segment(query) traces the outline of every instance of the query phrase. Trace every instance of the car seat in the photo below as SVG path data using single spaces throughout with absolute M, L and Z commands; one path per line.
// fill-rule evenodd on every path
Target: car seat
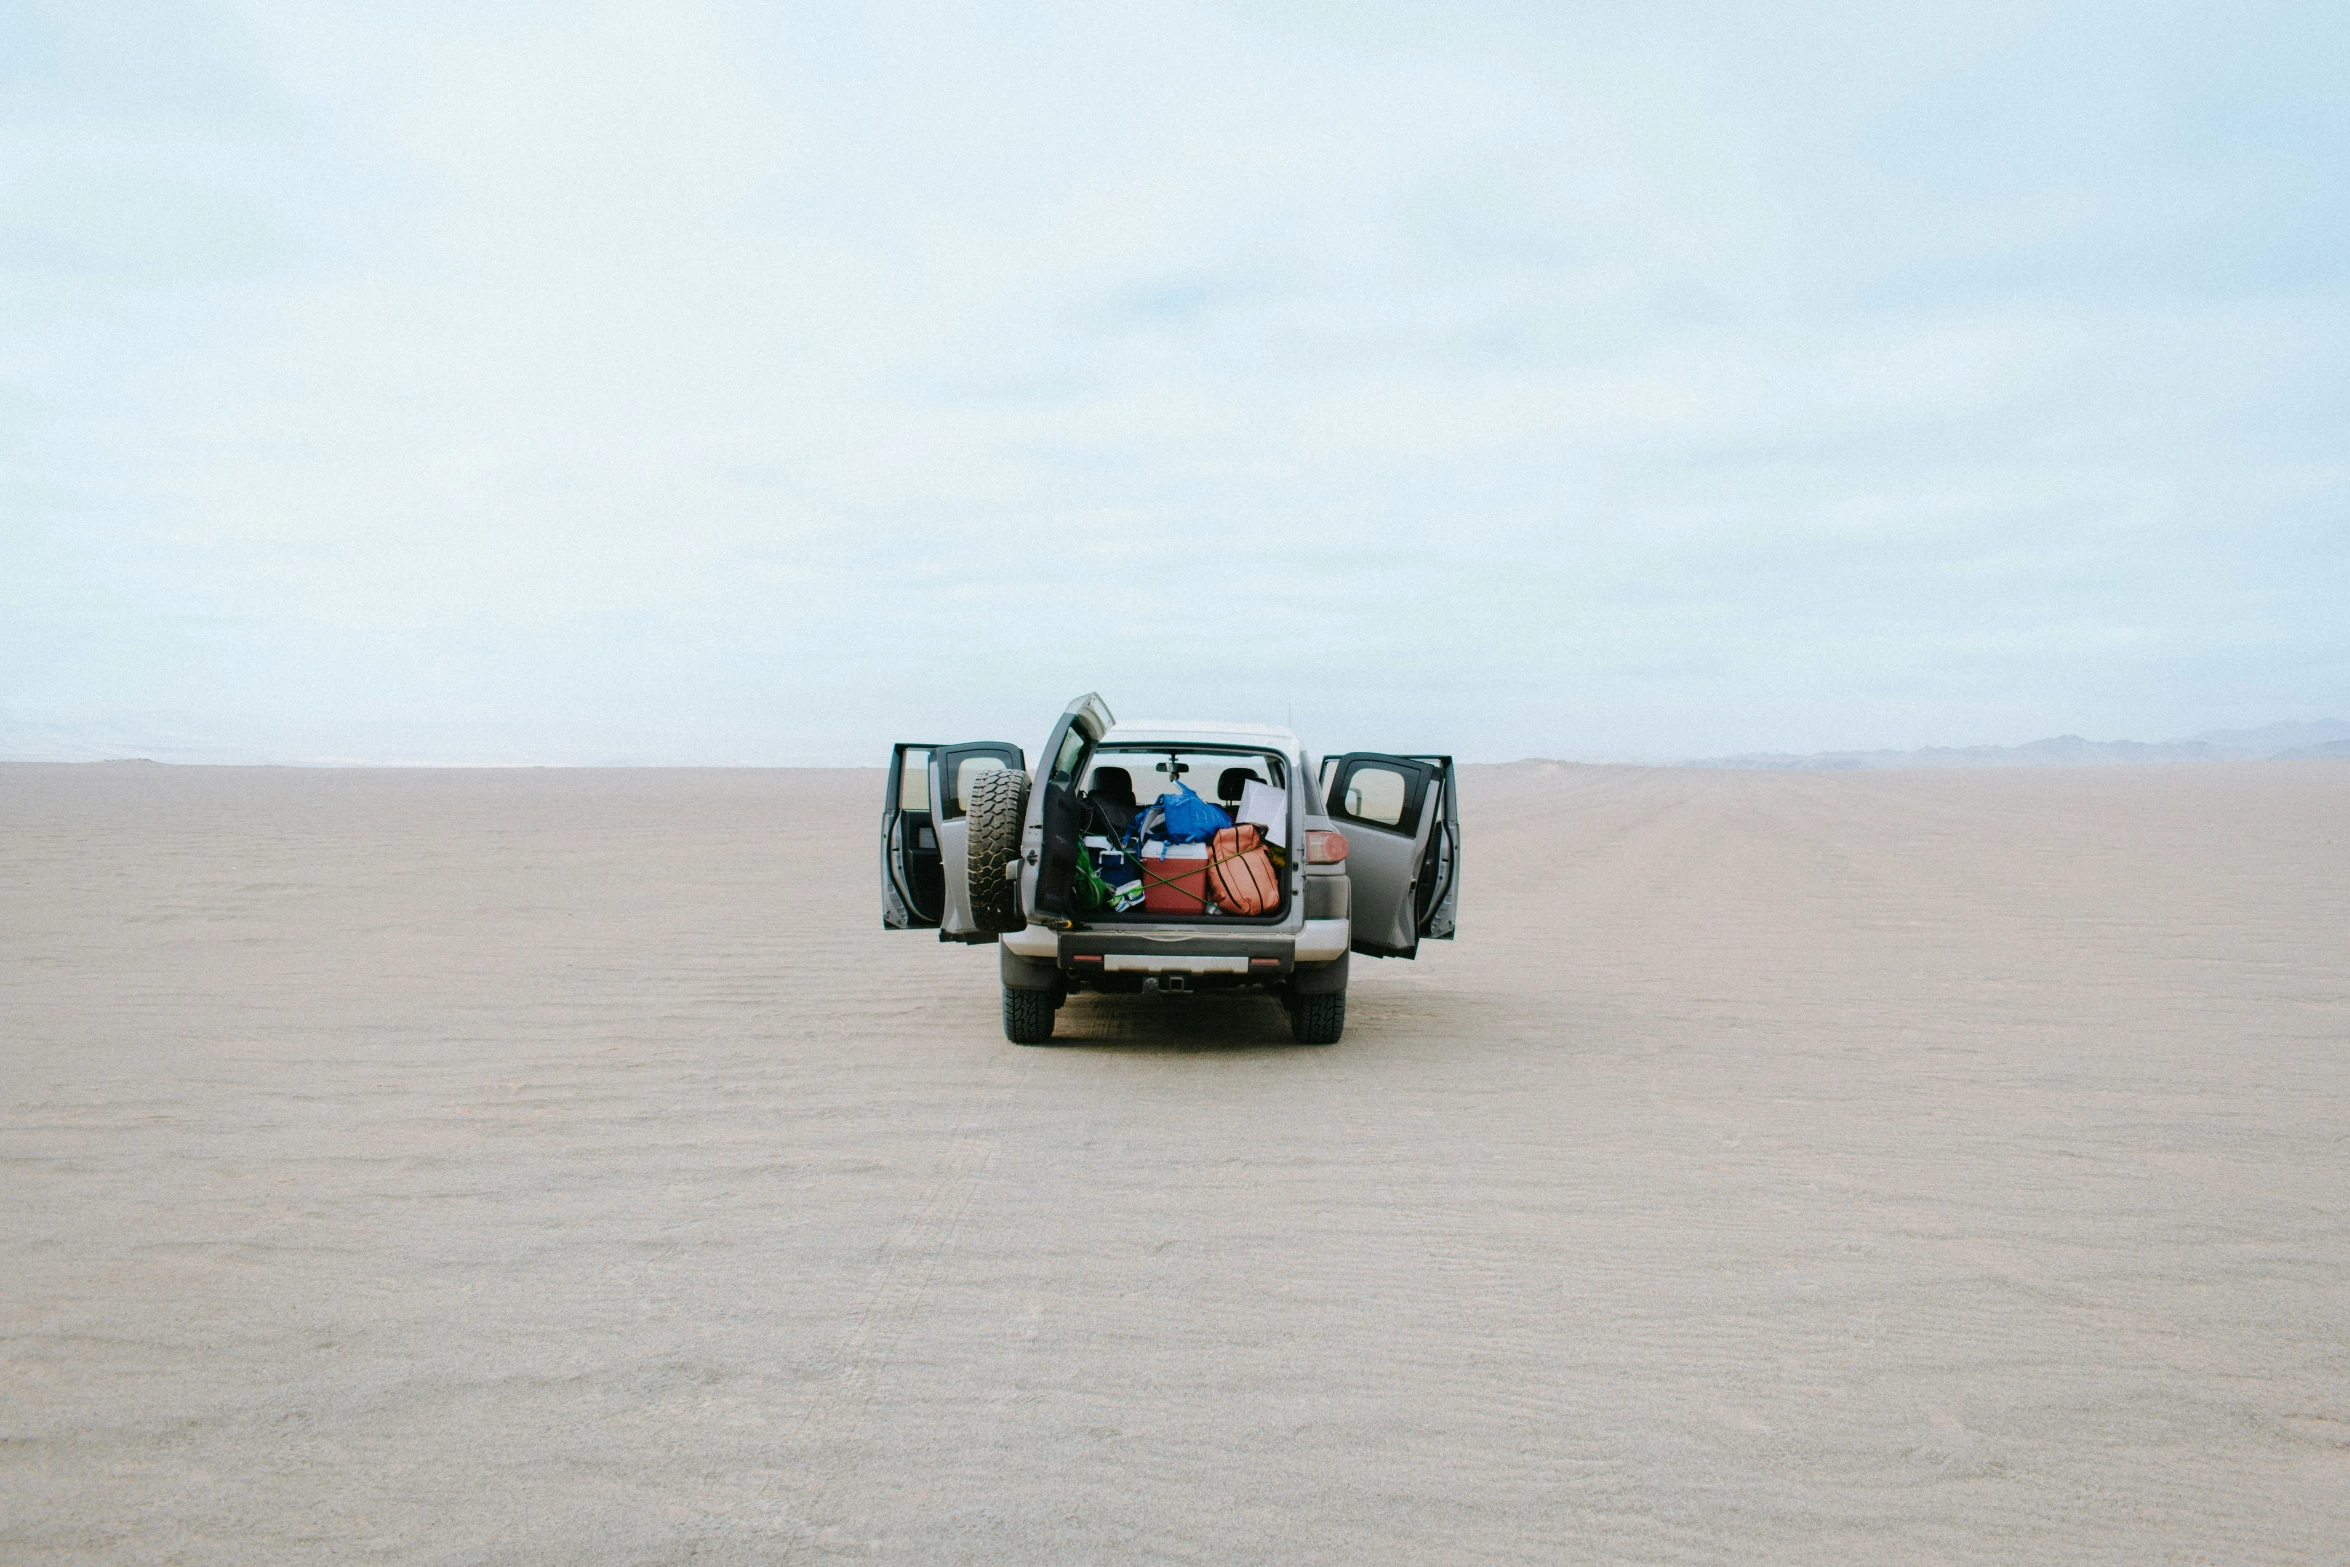
M 1089 798 L 1096 814 L 1112 837 L 1122 837 L 1138 808 L 1131 774 L 1124 768 L 1105 766 L 1094 770 Z

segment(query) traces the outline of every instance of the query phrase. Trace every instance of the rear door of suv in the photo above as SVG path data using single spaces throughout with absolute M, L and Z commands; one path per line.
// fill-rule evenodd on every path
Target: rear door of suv
M 951 746 L 903 741 L 893 747 L 886 785 L 880 837 L 880 879 L 884 925 L 893 929 L 941 928 L 946 940 L 971 933 L 965 885 L 961 802 L 971 774 L 986 766 L 1025 767 L 1020 747 L 1004 742 L 970 742 Z M 954 780 L 952 793 L 940 786 L 942 777 Z
M 1421 939 L 1452 939 L 1456 925 L 1461 853 L 1454 766 L 1451 757 L 1348 753 L 1324 764 L 1325 811 L 1348 839 L 1347 870 L 1351 884 L 1352 950 L 1372 956 L 1412 958 Z
M 941 940 L 988 942 L 996 939 L 994 933 L 980 930 L 972 917 L 969 890 L 968 800 L 972 779 L 982 772 L 1006 769 L 1025 772 L 1026 764 L 1022 748 L 1007 742 L 969 742 L 932 749 L 929 764 L 929 797 L 943 864 L 943 912 L 940 924 Z
M 895 929 L 935 928 L 944 910 L 941 859 L 930 808 L 929 765 L 933 744 L 902 741 L 893 747 L 882 813 L 880 851 L 882 907 L 885 927 Z
M 1456 770 L 1451 756 L 1421 756 L 1410 758 L 1439 769 L 1442 815 L 1432 817 L 1416 895 L 1420 936 L 1427 939 L 1452 940 L 1455 935 L 1459 897 L 1461 844 Z
M 1116 721 L 1098 693 L 1088 693 L 1069 702 L 1041 751 L 1024 834 L 1028 869 L 1024 872 L 1024 907 L 1035 917 L 1066 927 L 1076 914 L 1073 891 L 1084 820 L 1077 788 L 1088 756 Z

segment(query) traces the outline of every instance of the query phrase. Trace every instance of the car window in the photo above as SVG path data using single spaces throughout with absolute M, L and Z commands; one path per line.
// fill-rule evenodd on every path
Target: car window
M 1002 770 L 1007 766 L 1001 757 L 990 755 L 980 755 L 965 758 L 959 763 L 953 791 L 957 815 L 968 810 L 972 786 L 978 776 L 986 772 Z
M 928 780 L 929 752 L 927 748 L 910 748 L 903 753 L 898 802 L 900 810 L 927 811 L 930 807 Z
M 1137 803 L 1145 807 L 1172 791 L 1179 781 L 1210 802 L 1218 802 L 1226 773 L 1234 773 L 1277 787 L 1283 784 L 1286 773 L 1279 759 L 1269 754 L 1156 749 L 1099 751 L 1094 758 L 1094 773 L 1105 767 L 1123 769 L 1133 784 Z
M 1402 822 L 1409 789 L 1409 779 L 1394 769 L 1367 762 L 1357 766 L 1345 778 L 1344 798 L 1340 808 L 1346 816 L 1377 825 L 1396 826 Z
M 1087 748 L 1088 738 L 1076 724 L 1072 723 L 1068 727 L 1048 775 L 1052 781 L 1071 784 Z

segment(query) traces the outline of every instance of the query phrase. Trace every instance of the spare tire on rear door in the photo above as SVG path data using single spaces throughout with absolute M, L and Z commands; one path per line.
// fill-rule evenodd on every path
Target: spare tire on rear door
M 970 911 L 979 930 L 1002 933 L 1020 930 L 1025 924 L 1018 879 L 1006 879 L 1006 866 L 1019 858 L 1030 781 L 1024 772 L 1005 767 L 978 773 L 969 783 L 966 804 L 967 830 L 967 882 Z

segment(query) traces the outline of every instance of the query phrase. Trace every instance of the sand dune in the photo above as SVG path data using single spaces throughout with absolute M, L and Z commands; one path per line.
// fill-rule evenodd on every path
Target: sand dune
M 847 1557 L 908 1561 L 2341 1562 L 2350 1512 L 2350 762 L 2005 772 L 1747 773 L 1538 766 L 1472 770 L 1463 940 L 1413 965 L 1359 961 L 1347 1041 L 1297 1049 L 1269 1002 L 1072 1003 L 1060 1049 L 1018 1049 L 998 1034 L 992 954 L 880 930 L 871 869 L 877 773 L 336 771 L 0 766 L 0 1332 L 0 1556 L 12 1561 L 759 1562 Z

